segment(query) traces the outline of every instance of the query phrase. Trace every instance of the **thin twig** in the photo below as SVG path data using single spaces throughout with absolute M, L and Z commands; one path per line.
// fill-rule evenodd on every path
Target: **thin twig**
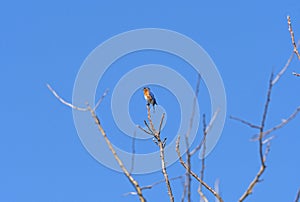
M 238 117 L 230 116 L 230 119 L 232 119 L 240 122 L 246 125 L 247 125 L 252 128 L 259 129 L 260 129 L 260 126 L 255 125 L 249 122 L 239 118 Z
M 164 157 L 165 159 L 164 150 L 164 144 L 161 140 L 158 144 L 160 149 L 160 155 L 162 167 L 162 170 L 165 180 L 168 190 L 168 192 L 170 199 L 171 202 L 174 202 L 174 198 L 171 187 L 170 182 L 168 177 L 168 173 L 167 173 L 165 160 Z
M 99 106 L 103 100 L 104 98 L 107 94 L 109 90 L 110 89 L 106 89 L 105 91 L 98 101 L 93 109 L 95 112 L 96 110 Z
M 208 202 L 208 200 L 200 188 L 200 183 L 198 189 L 199 190 L 197 190 L 200 196 L 200 202 Z
M 265 169 L 265 167 L 261 166 L 259 171 L 253 180 L 249 185 L 249 186 L 242 196 L 239 200 L 239 202 L 241 202 L 245 200 L 245 198 L 251 194 L 254 187 L 260 180 L 260 178 L 263 173 Z
M 166 167 L 164 150 L 166 142 L 166 137 L 162 142 L 160 134 L 161 130 L 165 115 L 164 112 L 162 115 L 159 127 L 159 129 L 157 132 L 152 121 L 150 107 L 149 105 L 146 105 L 148 115 L 148 120 L 150 124 L 150 128 L 146 121 L 144 121 L 145 124 L 154 137 L 154 138 L 156 141 L 154 142 L 158 145 L 160 152 L 160 156 L 162 169 L 163 177 L 164 175 L 166 185 L 168 190 L 168 194 L 171 202 L 174 202 L 174 198 L 171 187 L 167 171 Z
M 138 128 L 142 130 L 144 132 L 150 135 L 154 134 L 146 130 L 140 126 L 138 124 Z
M 210 121 L 208 125 L 206 126 L 205 133 L 208 134 L 212 127 L 220 111 L 219 107 L 214 113 L 213 116 Z
M 197 100 L 199 92 L 201 79 L 201 75 L 199 74 L 198 73 L 197 85 L 196 83 L 196 88 L 193 100 L 191 117 L 190 118 L 189 127 L 186 134 L 185 133 L 186 152 L 186 159 L 187 161 L 188 169 L 191 169 L 191 158 L 190 149 L 189 138 L 192 128 L 193 128 L 194 118 L 196 110 Z M 191 202 L 191 181 L 192 179 L 189 170 L 186 170 L 186 178 L 184 186 L 184 191 L 182 197 L 182 201 L 184 201 L 187 192 L 187 198 L 188 202 Z
M 181 202 L 184 202 L 185 200 L 186 195 L 187 191 L 186 180 L 186 178 L 183 183 L 183 193 L 181 197 Z
M 174 202 L 174 198 L 171 187 L 167 171 L 166 166 L 165 160 L 165 156 L 164 152 L 165 142 L 161 141 L 160 136 L 159 137 L 158 144 L 160 151 L 161 164 L 162 168 L 162 172 L 164 176 L 168 191 L 169 197 L 171 202 Z
M 267 143 L 271 142 L 271 139 L 272 141 L 275 137 L 275 135 L 274 135 L 266 139 L 263 139 L 265 140 L 261 143 L 264 144 L 269 144 Z
M 219 108 L 218 110 L 214 112 L 213 116 L 210 121 L 207 127 L 206 128 L 205 133 L 208 134 L 211 129 L 212 128 L 215 121 L 220 111 Z M 203 136 L 202 140 L 201 140 L 199 145 L 190 152 L 191 156 L 192 156 L 198 151 L 199 151 L 204 143 L 205 140 Z
M 202 167 L 201 165 L 200 177 L 203 182 L 204 178 L 205 164 L 205 160 L 206 144 L 207 129 L 206 118 L 204 113 L 203 116 L 203 141 L 204 139 L 203 143 L 202 156 L 201 161 Z M 203 192 L 202 191 L 202 184 L 200 183 L 199 189 L 198 193 L 199 192 L 201 198 L 205 201 L 206 198 Z
M 160 135 L 162 127 L 165 114 L 164 112 L 160 122 L 159 127 L 158 134 Z
M 290 65 L 290 64 L 294 57 L 294 51 L 293 51 L 290 56 L 283 68 L 281 70 L 276 76 L 272 82 L 272 85 L 275 85 L 276 83 L 286 71 L 287 69 Z M 298 44 L 299 46 L 300 41 L 299 39 L 297 46 Z
M 180 152 L 179 146 L 180 140 L 180 136 L 178 136 L 176 143 L 176 151 L 179 158 L 180 162 L 185 169 L 190 171 L 190 174 L 198 181 L 207 189 L 216 197 L 217 197 L 220 202 L 223 202 L 223 200 L 219 194 L 211 187 L 202 180 L 201 179 L 201 178 L 190 169 L 188 169 L 187 164 L 184 162 Z
M 89 109 L 85 108 L 78 107 L 72 104 L 67 102 L 58 95 L 52 88 L 48 83 L 47 86 L 48 88 L 56 98 L 65 105 L 72 108 L 73 109 L 80 111 L 89 111 L 87 110 Z
M 266 160 L 266 156 L 269 150 L 269 148 L 268 146 L 264 153 L 263 148 L 263 136 L 266 119 L 269 106 L 271 99 L 271 95 L 273 84 L 273 73 L 272 73 L 269 81 L 269 85 L 267 94 L 267 98 L 265 104 L 263 113 L 262 118 L 261 124 L 259 130 L 259 140 L 258 138 L 259 144 L 259 153 L 261 165 L 259 170 L 255 177 L 249 185 L 247 189 L 241 197 L 240 196 L 239 202 L 241 202 L 245 200 L 253 191 L 253 189 L 255 186 L 260 180 L 261 175 L 263 174 L 266 168 L 265 162 Z
M 151 189 L 155 186 L 165 182 L 165 179 L 161 180 L 152 184 L 153 185 L 148 185 L 141 188 L 142 190 L 147 189 Z M 181 176 L 174 177 L 169 179 L 171 181 L 179 179 L 182 179 L 183 178 L 182 174 Z
M 219 193 L 220 193 L 220 180 L 218 179 L 216 179 L 214 186 L 216 192 Z M 218 199 L 216 197 L 215 202 L 217 202 Z
M 135 154 L 136 153 L 135 148 L 136 133 L 136 131 L 134 131 L 134 135 L 132 139 L 132 153 L 131 166 L 130 173 L 132 173 L 134 168 Z
M 299 189 L 296 197 L 295 202 L 299 202 L 300 196 L 300 189 Z
M 150 127 L 146 121 L 145 119 L 144 122 L 144 123 L 148 129 L 151 133 L 153 136 L 155 133 Z
M 188 166 L 186 172 L 186 182 L 185 186 L 187 187 L 187 194 L 188 202 L 192 201 L 191 200 L 191 179 L 192 181 L 190 173 L 191 165 L 191 156 L 189 150 L 189 149 L 188 147 L 186 154 L 187 152 L 187 164 Z
M 293 48 L 294 48 L 294 52 L 297 56 L 300 61 L 300 54 L 299 54 L 295 40 L 294 33 L 292 27 L 291 20 L 290 16 L 287 16 L 288 29 L 289 29 L 290 34 L 292 42 Z
M 165 179 L 158 181 L 150 185 L 148 185 L 141 187 L 142 190 L 151 189 L 156 186 L 160 184 L 165 182 Z M 183 175 L 175 177 L 168 179 L 171 181 L 177 180 L 178 179 L 182 179 L 183 177 Z M 127 192 L 129 193 L 125 193 L 124 196 L 131 195 L 137 195 L 137 193 L 135 192 Z
M 148 120 L 150 124 L 151 128 L 149 126 L 147 123 L 145 123 L 146 125 L 149 129 L 151 131 L 155 134 L 156 134 L 156 129 L 155 131 L 154 125 L 152 121 L 150 109 L 150 105 L 146 105 L 148 117 Z M 145 120 L 144 122 L 146 122 Z
M 263 133 L 263 137 L 264 137 L 269 134 L 273 132 L 278 129 L 282 128 L 284 126 L 288 123 L 295 118 L 300 111 L 300 105 L 287 119 L 283 119 L 281 123 L 268 130 Z
M 192 109 L 192 113 L 190 119 L 189 127 L 187 132 L 186 134 L 187 138 L 188 138 L 192 129 L 194 120 L 195 112 L 196 110 L 197 100 L 199 92 L 201 79 L 201 75 L 199 73 L 198 76 L 196 87 L 195 93 L 193 101 Z
M 259 150 L 262 167 L 263 165 L 265 168 L 265 160 L 263 154 L 263 143 L 262 145 L 263 140 L 263 136 L 265 124 L 267 116 L 267 114 L 269 106 L 271 99 L 271 95 L 273 84 L 272 85 L 273 77 L 273 73 L 272 73 L 270 78 L 268 91 L 267 95 L 267 99 L 265 105 L 263 114 L 260 128 L 259 141 Z
M 80 108 L 72 104 L 67 102 L 60 97 L 51 87 L 52 86 L 48 85 L 47 86 L 49 89 L 54 95 L 54 96 L 64 104 L 74 109 L 81 111 L 89 111 L 96 124 L 98 129 L 101 133 L 107 144 L 115 159 L 119 165 L 125 175 L 131 183 L 135 189 L 139 197 L 139 199 L 141 202 L 145 202 L 146 200 L 143 195 L 142 192 L 142 191 L 138 183 L 132 176 L 128 171 L 124 165 L 122 161 L 117 154 L 111 143 L 106 134 L 101 124 L 99 119 L 95 113 L 95 112 L 87 103 L 87 107 L 85 108 Z M 104 97 L 106 95 L 105 93 Z

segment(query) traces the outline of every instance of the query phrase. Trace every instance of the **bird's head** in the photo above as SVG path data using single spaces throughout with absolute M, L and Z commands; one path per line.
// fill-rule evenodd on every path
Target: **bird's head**
M 145 92 L 149 92 L 150 90 L 150 88 L 146 87 L 144 87 L 143 90 Z

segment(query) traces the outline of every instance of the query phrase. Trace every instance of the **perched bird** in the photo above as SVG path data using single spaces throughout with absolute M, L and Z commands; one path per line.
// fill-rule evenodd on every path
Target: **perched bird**
M 150 88 L 146 87 L 144 87 L 143 91 L 145 100 L 147 101 L 147 103 L 148 107 L 151 103 L 152 105 L 154 110 L 156 109 L 154 108 L 157 103 L 155 98 L 153 94 L 150 90 Z

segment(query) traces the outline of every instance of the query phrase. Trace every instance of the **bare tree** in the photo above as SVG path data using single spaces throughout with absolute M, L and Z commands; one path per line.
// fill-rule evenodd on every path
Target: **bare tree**
M 135 191 L 130 192 L 124 195 L 137 195 L 140 202 L 145 202 L 146 200 L 143 194 L 143 190 L 148 190 L 161 183 L 165 183 L 168 191 L 170 202 L 175 202 L 171 181 L 179 179 L 184 179 L 183 192 L 181 199 L 182 202 L 186 200 L 190 202 L 192 193 L 191 184 L 193 178 L 199 183 L 198 192 L 201 201 L 207 202 L 208 200 L 203 191 L 203 187 L 207 190 L 220 202 L 224 201 L 222 197 L 219 193 L 219 182 L 217 179 L 214 188 L 204 181 L 205 169 L 205 164 L 206 140 L 210 130 L 213 126 L 215 120 L 218 115 L 219 111 L 215 111 L 207 125 L 205 113 L 202 118 L 203 126 L 203 135 L 199 144 L 193 149 L 190 148 L 189 136 L 191 132 L 193 125 L 201 78 L 199 74 L 196 87 L 195 94 L 193 101 L 193 108 L 190 120 L 190 124 L 184 137 L 186 147 L 185 156 L 182 156 L 180 150 L 180 136 L 177 138 L 175 150 L 178 156 L 180 164 L 186 171 L 177 177 L 169 177 L 165 157 L 165 147 L 168 139 L 160 137 L 165 115 L 163 113 L 158 127 L 154 126 L 151 115 L 150 106 L 146 104 L 147 116 L 147 121 L 143 120 L 147 130 L 139 126 L 140 129 L 152 137 L 159 150 L 161 166 L 161 170 L 163 174 L 164 179 L 147 186 L 140 186 L 136 179 L 131 174 L 134 168 L 135 142 L 135 133 L 132 143 L 132 161 L 131 168 L 128 170 L 116 152 L 95 111 L 100 105 L 107 94 L 106 90 L 93 109 L 87 102 L 85 107 L 76 106 L 64 100 L 55 92 L 49 84 L 47 86 L 54 96 L 63 104 L 75 110 L 90 113 L 100 133 L 104 139 L 108 147 L 122 171 L 134 188 Z M 273 89 L 290 65 L 295 54 L 300 61 L 300 55 L 298 49 L 299 42 L 296 42 L 290 16 L 287 16 L 287 22 L 293 49 L 292 53 L 283 67 L 276 75 L 272 73 L 269 80 L 266 96 L 266 100 L 263 107 L 261 121 L 257 124 L 245 120 L 234 116 L 229 117 L 253 129 L 257 130 L 257 134 L 253 138 L 258 144 L 258 151 L 260 168 L 256 173 L 244 192 L 239 198 L 239 202 L 246 200 L 253 192 L 256 185 L 262 180 L 262 176 L 266 170 L 267 156 L 270 150 L 272 138 L 271 134 L 275 131 L 283 127 L 295 118 L 300 111 L 300 106 L 296 107 L 295 111 L 276 125 L 266 129 L 266 123 L 268 116 Z M 201 159 L 201 168 L 198 175 L 192 168 L 191 160 L 194 154 L 201 150 L 202 148 Z M 298 202 L 300 197 L 300 188 L 296 196 L 295 202 Z M 293 75 L 300 76 L 299 73 L 293 72 Z

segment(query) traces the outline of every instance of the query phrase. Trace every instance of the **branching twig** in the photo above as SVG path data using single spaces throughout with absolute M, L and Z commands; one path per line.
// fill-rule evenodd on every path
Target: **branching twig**
M 135 189 L 138 195 L 141 202 L 145 202 L 146 201 L 142 193 L 142 189 L 140 187 L 138 183 L 132 176 L 129 172 L 124 165 L 122 161 L 117 154 L 110 141 L 107 136 L 105 131 L 100 123 L 100 121 L 95 112 L 93 108 L 92 109 L 88 103 L 86 108 L 80 108 L 72 104 L 67 102 L 60 97 L 51 87 L 51 86 L 47 84 L 48 89 L 50 90 L 57 99 L 67 106 L 71 107 L 73 109 L 81 111 L 89 111 L 97 126 L 99 131 L 100 131 L 107 144 L 115 159 L 119 165 L 125 175 L 131 183 Z M 106 91 L 101 98 L 101 100 L 103 99 L 106 94 Z
M 282 128 L 284 126 L 297 116 L 297 115 L 300 111 L 300 105 L 287 119 L 283 119 L 281 123 L 268 130 L 263 133 L 263 137 L 264 137 L 269 134 L 273 132 L 278 129 Z
M 178 136 L 176 143 L 176 151 L 178 155 L 180 162 L 185 169 L 190 171 L 190 174 L 198 181 L 207 189 L 216 197 L 217 197 L 220 202 L 223 202 L 223 200 L 219 194 L 212 188 L 202 180 L 201 179 L 201 178 L 190 169 L 188 169 L 187 164 L 183 161 L 180 151 L 179 146 L 180 140 L 180 136 Z
M 268 154 L 268 149 L 269 149 L 268 147 L 264 153 L 263 148 L 263 136 L 265 124 L 269 107 L 269 106 L 271 99 L 271 95 L 273 84 L 273 74 L 272 72 L 271 77 L 269 82 L 269 86 L 267 96 L 267 100 L 266 100 L 264 109 L 262 117 L 261 124 L 259 128 L 259 140 L 258 138 L 259 146 L 259 151 L 260 161 L 261 165 L 259 170 L 255 177 L 249 185 L 247 189 L 244 193 L 239 200 L 241 202 L 245 200 L 252 192 L 254 187 L 260 180 L 261 175 L 263 174 L 266 168 L 266 163 L 265 165 L 266 157 L 267 152 Z
M 270 141 L 275 137 L 273 136 L 267 139 L 264 139 L 267 135 L 282 127 L 296 117 L 296 116 L 300 111 L 300 105 L 295 112 L 291 114 L 288 118 L 282 121 L 281 123 L 266 131 L 265 130 L 265 125 L 270 102 L 271 100 L 271 96 L 272 88 L 281 77 L 282 75 L 290 64 L 293 57 L 293 55 L 291 55 L 286 64 L 280 72 L 276 75 L 275 79 L 273 79 L 273 73 L 272 73 L 269 81 L 269 85 L 267 94 L 267 98 L 265 103 L 261 121 L 260 126 L 251 123 L 235 117 L 231 117 L 231 118 L 249 126 L 249 127 L 254 128 L 259 130 L 259 135 L 258 133 L 257 138 L 259 146 L 259 151 L 260 163 L 261 165 L 259 170 L 254 178 L 249 185 L 247 189 L 240 198 L 239 201 L 240 202 L 244 201 L 253 191 L 254 188 L 257 183 L 261 181 L 261 177 L 264 172 L 266 168 L 266 157 L 268 154 L 270 150 Z M 288 19 L 290 28 L 290 31 L 292 34 L 289 17 Z M 266 148 L 264 149 L 264 144 L 267 144 Z
M 146 202 L 144 201 L 146 201 L 144 197 L 143 196 L 142 191 L 138 183 L 132 176 L 126 168 L 123 163 L 121 159 L 120 159 L 112 145 L 100 123 L 99 119 L 95 113 L 95 112 L 88 104 L 88 112 L 89 110 L 94 120 L 97 125 L 98 129 L 101 133 L 105 140 L 107 144 L 115 159 L 119 165 L 125 175 L 129 180 L 136 190 L 136 191 L 138 194 L 140 201 Z
M 267 98 L 265 104 L 263 113 L 262 118 L 261 124 L 259 128 L 259 140 L 258 138 L 259 144 L 259 153 L 261 165 L 259 170 L 255 177 L 249 185 L 247 189 L 241 197 L 240 196 L 239 202 L 241 202 L 243 201 L 252 193 L 253 189 L 255 186 L 260 180 L 261 175 L 264 173 L 266 167 L 265 163 L 266 159 L 267 152 L 268 153 L 269 148 L 268 146 L 264 153 L 263 146 L 264 146 L 263 141 L 263 136 L 266 119 L 269 106 L 271 99 L 271 95 L 273 84 L 273 73 L 272 73 L 270 78 L 268 91 L 267 94 Z
M 168 194 L 171 202 L 174 202 L 174 198 L 171 187 L 167 171 L 166 167 L 164 150 L 166 142 L 166 138 L 163 140 L 161 140 L 161 136 L 160 135 L 163 122 L 165 114 L 163 113 L 160 123 L 158 132 L 157 130 L 156 130 L 152 121 L 150 107 L 149 105 L 146 105 L 148 115 L 148 120 L 150 124 L 150 127 L 146 121 L 144 121 L 144 122 L 147 127 L 149 131 L 146 131 L 140 127 L 143 131 L 149 134 L 149 132 L 154 137 L 155 141 L 155 142 L 158 146 L 160 151 L 160 155 L 162 170 L 162 172 L 164 176 L 166 185 L 168 190 Z
M 294 48 L 294 52 L 297 56 L 300 61 L 300 55 L 298 50 L 297 47 L 295 40 L 294 33 L 292 27 L 290 16 L 287 16 L 288 29 L 289 29 L 290 34 L 292 42 L 293 48 Z
M 148 185 L 141 187 L 142 190 L 151 189 L 156 186 L 160 184 L 165 182 L 165 179 L 158 181 L 150 185 Z M 168 179 L 171 181 L 177 180 L 178 179 L 182 179 L 183 177 L 183 175 L 175 177 Z M 125 193 L 124 196 L 131 195 L 137 195 L 137 193 L 135 192 L 127 192 L 129 193 Z

